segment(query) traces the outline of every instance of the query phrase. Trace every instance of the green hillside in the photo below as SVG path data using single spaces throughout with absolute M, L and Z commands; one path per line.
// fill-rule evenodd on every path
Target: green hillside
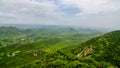
M 120 31 L 115 31 L 99 36 L 101 33 L 95 31 L 85 32 L 83 34 L 82 30 L 77 30 L 73 28 L 57 28 L 55 29 L 51 28 L 47 29 L 41 28 L 43 29 L 31 29 L 21 30 L 20 35 L 18 34 L 16 35 L 12 34 L 13 37 L 8 37 L 10 36 L 6 35 L 10 41 L 11 39 L 10 44 L 8 40 L 5 43 L 2 39 L 0 45 L 1 45 L 0 50 L 0 68 L 115 68 L 120 67 L 119 63 L 120 61 L 120 45 Z M 2 38 L 3 40 L 5 36 L 1 36 Z M 14 43 L 13 45 L 13 42 L 17 42 L 19 43 Z M 6 46 L 3 46 L 5 45 L 6 43 Z
M 93 58 L 97 61 L 99 62 L 106 61 L 104 62 L 109 62 L 113 65 L 115 65 L 119 67 L 120 67 L 120 30 L 116 30 L 118 31 L 114 31 L 103 35 L 102 36 L 96 37 L 84 43 L 83 43 L 79 46 L 75 48 L 74 53 L 75 54 L 79 57 L 81 58 L 82 57 L 88 57 Z

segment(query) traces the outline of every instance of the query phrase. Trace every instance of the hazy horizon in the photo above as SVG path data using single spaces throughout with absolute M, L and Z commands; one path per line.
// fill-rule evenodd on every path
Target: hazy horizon
M 106 32 L 104 33 L 113 31 L 118 30 L 120 29 L 118 28 L 111 28 L 103 27 L 105 28 L 101 27 L 93 27 L 87 26 L 73 25 L 55 25 L 41 24 L 0 24 L 0 27 L 16 27 L 20 29 L 22 28 L 23 29 L 28 29 L 41 28 L 54 28 L 55 30 L 56 26 L 58 29 L 59 27 L 62 28 L 69 28 L 82 29 L 87 29 L 94 30 L 102 32 Z

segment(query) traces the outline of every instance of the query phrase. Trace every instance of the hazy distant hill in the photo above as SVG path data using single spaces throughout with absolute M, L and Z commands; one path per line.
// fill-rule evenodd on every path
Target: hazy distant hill
M 5 36 L 10 35 L 8 36 L 14 35 L 12 36 L 17 35 L 21 34 L 21 32 L 18 28 L 14 27 L 7 27 L 3 26 L 1 27 L 0 28 L 0 36 Z

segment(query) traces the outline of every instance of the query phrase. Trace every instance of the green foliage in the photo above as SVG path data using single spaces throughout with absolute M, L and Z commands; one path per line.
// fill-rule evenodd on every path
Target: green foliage
M 120 61 L 120 45 L 120 31 L 116 31 L 108 33 L 98 37 L 94 37 L 98 35 L 100 35 L 94 32 L 92 32 L 88 30 L 85 30 L 89 32 L 86 32 L 80 31 L 73 28 L 59 28 L 53 29 L 48 28 L 36 29 L 32 29 L 20 30 L 14 27 L 0 27 L 0 33 L 1 31 L 0 38 L 0 68 L 115 68 L 120 67 L 119 63 Z
M 92 47 L 94 51 L 94 54 L 91 55 L 92 58 L 94 58 L 98 61 L 104 61 L 112 63 L 112 64 L 117 66 L 120 67 L 120 59 L 119 61 L 120 57 L 120 47 L 119 49 L 120 45 L 120 31 L 115 31 L 108 33 L 104 35 L 94 38 L 82 44 L 82 46 L 87 47 L 85 46 L 90 47 Z

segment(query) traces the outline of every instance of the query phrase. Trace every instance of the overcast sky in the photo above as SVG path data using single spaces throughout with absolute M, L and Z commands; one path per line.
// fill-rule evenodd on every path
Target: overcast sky
M 45 24 L 62 25 L 78 25 L 83 26 L 98 27 L 115 28 L 120 28 L 120 0 L 0 0 L 0 24 Z

